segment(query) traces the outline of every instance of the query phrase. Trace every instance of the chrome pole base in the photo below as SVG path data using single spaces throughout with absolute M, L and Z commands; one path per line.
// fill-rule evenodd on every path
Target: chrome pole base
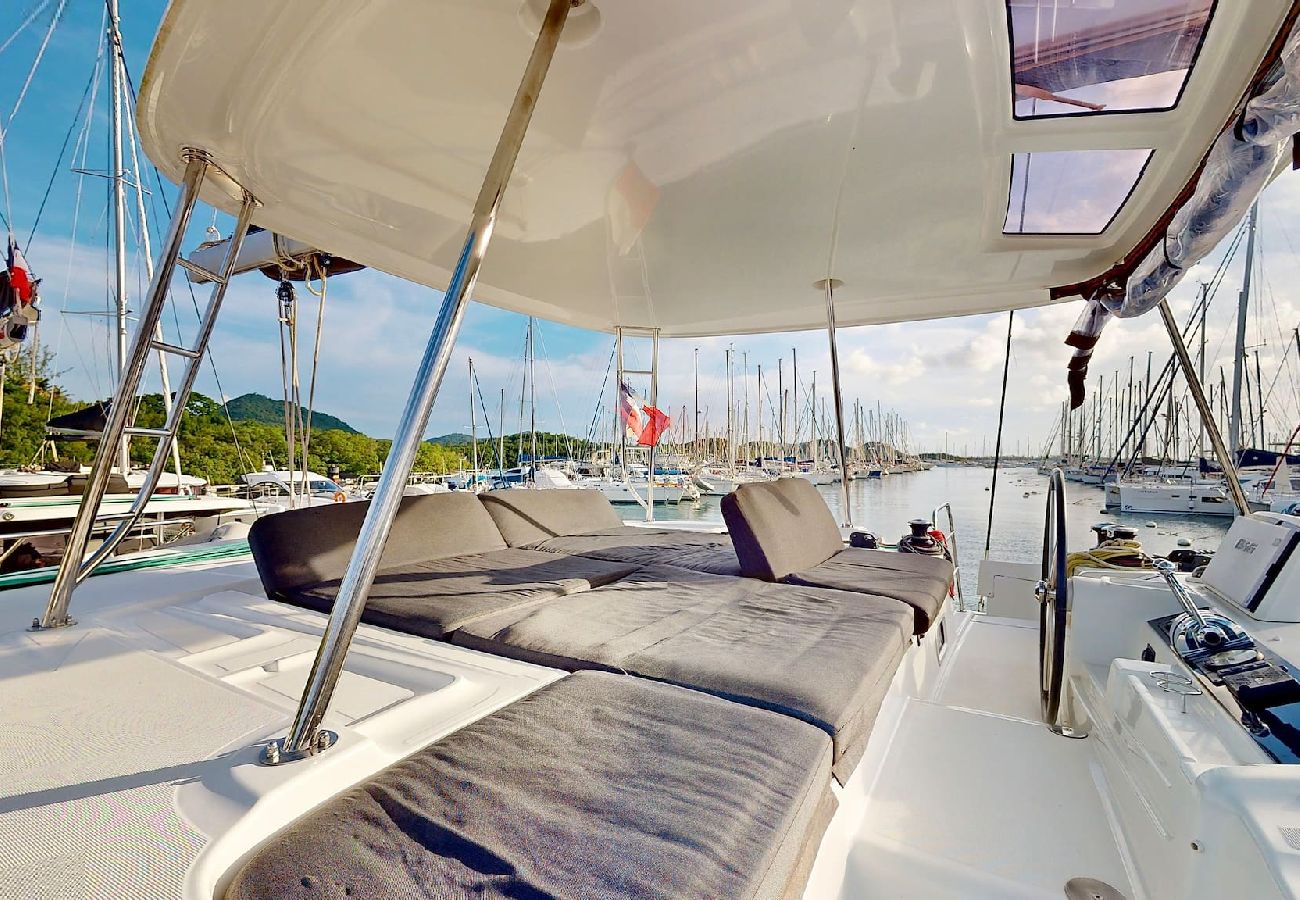
M 1089 737 L 1089 732 L 1066 725 L 1047 725 L 1048 729 L 1054 734 L 1067 738 L 1077 740 L 1085 739 Z
M 262 749 L 258 759 L 259 764 L 265 766 L 275 766 L 310 758 L 332 747 L 338 741 L 338 734 L 328 730 L 321 730 L 317 732 L 315 740 L 304 750 L 291 750 L 286 747 L 287 738 L 282 738 L 271 741 Z
M 60 619 L 52 621 L 50 624 L 42 624 L 40 617 L 33 618 L 32 622 L 27 630 L 30 632 L 39 632 L 73 626 L 77 624 L 77 620 L 69 616 L 65 616 Z

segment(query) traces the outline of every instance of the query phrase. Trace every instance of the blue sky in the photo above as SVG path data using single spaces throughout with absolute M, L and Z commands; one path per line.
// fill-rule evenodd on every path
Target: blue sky
M 26 241 L 52 173 L 55 181 L 27 256 L 43 283 L 42 343 L 55 351 L 61 380 L 76 396 L 87 399 L 111 393 L 112 371 L 104 318 L 75 312 L 105 309 L 108 298 L 106 180 L 73 172 L 73 165 L 96 171 L 107 169 L 108 83 L 100 84 L 84 147 L 85 116 L 75 116 L 95 60 L 103 6 L 98 0 L 66 0 L 63 16 L 4 141 L 9 191 L 3 207 L 21 243 Z M 840 330 L 846 401 L 898 410 L 910 423 L 914 445 L 921 449 L 992 450 L 1007 316 L 1000 315 Z M 316 406 L 375 436 L 391 435 L 440 298 L 436 291 L 370 271 L 330 280 Z M 824 334 L 802 334 L 664 342 L 661 352 L 661 406 L 676 418 L 691 404 L 694 357 L 699 350 L 703 428 L 722 429 L 725 400 L 724 351 L 735 346 L 736 397 L 750 396 L 751 417 L 757 418 L 755 367 L 763 365 L 769 397 L 775 397 L 778 360 L 783 360 L 788 387 L 793 351 L 797 351 L 804 390 L 815 369 L 820 400 L 828 400 L 829 364 Z M 473 356 L 494 431 L 501 390 L 507 390 L 507 431 L 517 428 L 525 318 L 476 304 L 470 310 L 429 431 L 433 434 L 469 429 L 465 358 Z M 1054 421 L 1064 394 L 1068 349 L 1061 343 L 1079 310 L 1072 305 L 1017 314 L 1006 437 L 1009 450 L 1038 448 Z M 1266 192 L 1261 209 L 1262 279 L 1248 343 L 1260 345 L 1265 383 L 1281 368 L 1285 337 L 1300 319 L 1291 285 L 1300 284 L 1300 178 L 1284 176 Z M 538 371 L 539 426 L 583 435 L 596 412 L 602 427 L 612 419 L 608 390 L 599 409 L 596 401 L 613 337 L 542 322 Z M 233 285 L 211 349 L 226 397 L 252 391 L 281 396 L 280 355 L 272 281 L 250 274 Z M 1159 368 L 1169 350 L 1155 316 L 1112 323 L 1095 358 L 1091 388 L 1135 359 L 1140 372 L 1151 350 Z M 58 2 L 52 0 L 0 54 L 0 122 L 11 114 Z M 123 28 L 130 75 L 138 80 L 164 5 L 160 0 L 123 0 Z M 1230 319 L 1242 269 L 1236 260 L 1210 316 L 1210 368 L 1231 365 Z M 1295 396 L 1296 352 L 1292 347 L 1270 406 L 1271 430 L 1288 431 L 1300 412 Z M 1189 310 L 1197 280 L 1208 277 L 1218 255 L 1190 275 L 1174 294 L 1175 310 Z M 179 294 L 176 319 L 168 313 L 169 335 L 185 337 L 195 318 L 187 295 Z M 301 291 L 304 347 L 310 345 L 315 313 L 314 298 Z M 44 0 L 23 0 L 5 27 L 14 27 Z M 130 275 L 138 299 L 144 280 L 135 241 Z M 214 396 L 220 393 L 207 366 L 196 389 Z M 71 128 L 69 152 L 56 171 L 55 161 Z M 750 380 L 742 380 L 742 360 L 748 355 Z

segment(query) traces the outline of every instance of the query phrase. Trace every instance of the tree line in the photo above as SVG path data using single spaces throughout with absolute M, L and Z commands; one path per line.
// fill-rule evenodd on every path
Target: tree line
M 281 426 L 254 421 L 230 421 L 220 402 L 195 391 L 191 396 L 181 422 L 179 441 L 182 470 L 214 484 L 236 483 L 240 475 L 260 469 L 267 462 L 278 468 L 286 467 L 285 433 Z M 37 361 L 34 392 L 29 363 L 12 363 L 6 367 L 3 382 L 3 405 L 0 409 L 0 467 L 14 467 L 53 463 L 53 453 L 46 441 L 45 427 L 48 420 L 86 406 L 70 398 L 53 380 L 47 355 Z M 341 430 L 312 428 L 306 467 L 323 474 L 336 465 L 345 477 L 378 473 L 388 454 L 392 441 Z M 468 469 L 472 449 L 469 445 L 447 446 L 426 442 L 418 450 L 415 465 L 416 472 L 443 474 Z M 538 432 L 538 457 L 590 454 L 593 445 L 560 433 Z M 59 440 L 54 446 L 60 464 L 88 464 L 93 458 L 95 445 L 82 441 Z M 160 427 L 165 420 L 161 394 L 147 394 L 140 399 L 135 423 L 143 427 Z M 529 456 L 533 437 L 526 433 L 505 436 L 504 467 L 512 467 Z M 498 468 L 499 441 L 479 440 L 479 467 Z M 157 442 L 140 437 L 131 441 L 132 463 L 147 465 Z

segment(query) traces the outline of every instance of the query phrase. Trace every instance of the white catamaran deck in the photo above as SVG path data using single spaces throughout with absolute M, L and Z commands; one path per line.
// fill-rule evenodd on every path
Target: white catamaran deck
M 840 812 L 860 819 L 850 838 L 842 886 L 816 871 L 807 897 L 1061 897 L 1070 878 L 1098 878 L 1133 898 L 1126 867 L 1114 833 L 1098 765 L 1089 742 L 1065 740 L 1050 733 L 1038 719 L 1037 672 L 1037 628 L 1021 621 L 970 615 L 945 659 L 933 699 L 911 698 L 901 705 L 892 733 L 882 734 L 883 720 L 872 739 L 885 744 L 879 769 L 863 766 L 847 788 Z
M 209 896 L 233 863 L 262 839 L 331 794 L 436 738 L 516 699 L 564 673 L 363 625 L 325 725 L 341 734 L 339 748 L 314 765 L 265 768 L 254 763 L 262 742 L 287 728 L 325 621 L 324 616 L 267 600 L 248 562 L 129 573 L 92 578 L 79 594 L 79 626 L 35 635 L 24 630 L 48 591 L 41 585 L 7 593 L 0 646 L 0 683 L 4 683 L 3 797 L 0 801 L 0 842 L 17 853 L 0 872 L 0 884 L 23 885 L 23 896 L 66 896 L 89 884 L 95 896 Z M 1096 877 L 1131 895 L 1090 742 L 1067 741 L 1050 734 L 1037 719 L 1036 629 L 1023 622 L 956 613 L 943 624 L 950 640 L 938 662 L 934 634 L 912 647 L 892 686 L 862 762 L 844 790 L 805 896 L 1059 896 L 1068 878 Z
M 363 628 L 326 725 L 343 734 L 335 764 L 322 767 L 263 768 L 255 763 L 263 741 L 287 728 L 325 624 L 323 616 L 273 603 L 262 594 L 251 562 L 109 575 L 90 580 L 79 594 L 78 626 L 65 630 L 32 634 L 24 629 L 49 596 L 46 585 L 6 593 L 0 642 L 0 712 L 7 723 L 0 741 L 0 841 L 6 861 L 0 865 L 0 895 L 29 897 L 211 897 L 218 877 L 255 842 L 327 796 L 466 722 L 481 717 L 562 673 L 378 629 Z

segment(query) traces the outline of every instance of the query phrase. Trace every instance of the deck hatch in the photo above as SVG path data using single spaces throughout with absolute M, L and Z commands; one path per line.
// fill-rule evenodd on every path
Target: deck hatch
M 1147 149 L 1044 151 L 1016 153 L 1012 155 L 1009 197 L 1003 232 L 1007 234 L 1099 234 L 1109 226 L 1136 186 L 1154 151 Z
M 1010 34 L 1013 115 L 1018 119 L 1103 113 L 1166 110 L 1176 105 L 1197 57 L 1214 8 L 1214 0 L 1006 0 Z

